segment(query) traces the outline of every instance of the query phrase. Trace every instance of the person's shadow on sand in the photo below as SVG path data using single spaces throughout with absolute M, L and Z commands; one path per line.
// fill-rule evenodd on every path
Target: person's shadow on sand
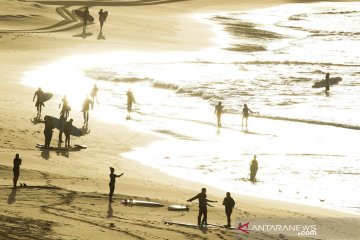
M 101 30 L 98 35 L 97 38 L 99 40 L 106 40 L 105 36 L 103 35 L 102 30 Z
M 84 39 L 85 39 L 90 36 L 92 36 L 92 33 L 87 33 L 85 29 L 84 28 L 81 34 L 73 35 L 73 37 L 80 37 Z
M 48 149 L 43 149 L 41 153 L 41 157 L 46 160 L 49 160 L 50 158 L 50 154 Z
M 16 192 L 17 188 L 12 188 L 12 190 L 9 196 L 8 197 L 8 201 L 7 199 L 8 204 L 11 204 L 15 202 L 16 200 Z
M 110 201 L 108 205 L 107 218 L 111 218 L 113 215 L 113 211 L 112 204 Z

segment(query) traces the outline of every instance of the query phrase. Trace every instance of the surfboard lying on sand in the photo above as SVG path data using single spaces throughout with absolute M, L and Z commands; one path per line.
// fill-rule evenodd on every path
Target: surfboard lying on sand
M 162 207 L 165 205 L 160 204 L 160 203 L 148 201 L 138 200 L 128 199 L 124 199 L 126 200 L 121 200 L 122 204 L 132 206 L 137 206 L 154 207 Z
M 83 20 L 84 18 L 84 12 L 80 10 L 76 9 L 77 10 L 74 10 L 75 15 L 81 19 Z M 90 15 L 88 15 L 87 20 L 87 21 L 92 22 L 94 21 L 94 18 Z
M 338 84 L 341 80 L 342 82 L 342 78 L 340 77 L 332 77 L 334 78 L 329 78 L 329 85 L 331 85 Z M 314 88 L 324 88 L 326 85 L 326 81 L 324 80 L 317 82 L 311 87 Z
M 51 118 L 53 123 L 54 127 L 59 130 L 64 130 L 59 128 L 63 128 L 63 126 L 62 125 L 59 118 L 53 117 L 48 115 L 44 117 L 44 119 L 47 118 Z M 70 134 L 73 136 L 78 136 L 78 137 L 83 135 L 82 129 L 80 128 L 78 128 L 74 126 L 72 126 Z
M 189 211 L 189 207 L 185 205 L 170 205 L 169 207 L 168 205 L 168 210 L 171 211 Z
M 82 149 L 80 148 L 75 146 L 71 148 L 63 147 L 54 147 L 46 148 L 44 144 L 37 144 L 36 147 L 37 148 L 44 150 L 60 151 L 79 151 Z
M 87 149 L 87 146 L 85 145 L 80 144 L 76 144 L 73 146 L 81 149 Z

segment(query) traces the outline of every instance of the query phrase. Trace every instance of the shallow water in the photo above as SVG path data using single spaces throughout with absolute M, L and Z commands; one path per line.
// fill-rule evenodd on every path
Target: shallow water
M 289 4 L 252 11 L 195 16 L 215 26 L 217 47 L 196 52 L 167 52 L 163 53 L 139 52 L 126 52 L 106 53 L 93 56 L 73 56 L 25 73 L 23 83 L 33 87 L 41 86 L 47 91 L 68 95 L 74 111 L 80 111 L 82 102 L 95 82 L 100 89 L 99 96 L 100 105 L 91 114 L 106 121 L 120 122 L 136 129 L 151 131 L 166 137 L 165 141 L 155 143 L 148 147 L 124 154 L 125 156 L 162 170 L 169 174 L 218 187 L 224 190 L 263 197 L 316 205 L 360 213 L 360 204 L 356 193 L 360 186 L 360 151 L 356 145 L 359 141 L 359 110 L 358 93 L 360 89 L 358 80 L 360 61 L 360 51 L 356 44 L 360 39 L 360 31 L 357 23 L 360 19 L 360 6 L 355 3 L 316 3 L 312 4 Z M 315 81 L 322 79 L 327 71 L 333 76 L 341 76 L 344 80 L 332 88 L 328 96 L 320 89 L 310 88 Z M 131 87 L 137 101 L 131 121 L 125 121 L 125 93 Z M 242 131 L 240 113 L 245 102 L 252 110 L 260 112 L 258 118 L 249 118 L 249 131 Z M 226 113 L 223 117 L 223 128 L 218 130 L 214 125 L 213 105 L 219 101 L 223 102 Z M 256 183 L 248 182 L 249 163 L 255 153 L 258 157 L 260 167 Z

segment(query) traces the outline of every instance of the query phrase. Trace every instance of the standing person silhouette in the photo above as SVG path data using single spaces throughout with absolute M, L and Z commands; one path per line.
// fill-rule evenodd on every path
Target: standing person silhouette
M 64 128 L 65 140 L 65 147 L 71 147 L 70 142 L 71 129 L 72 127 L 73 119 L 70 119 L 69 121 L 64 124 Z
M 217 118 L 217 123 L 218 127 L 221 127 L 222 126 L 221 121 L 221 117 L 223 110 L 222 102 L 220 100 L 216 106 L 215 105 L 215 109 L 214 113 L 216 114 Z
M 130 89 L 129 89 L 126 94 L 127 96 L 127 108 L 128 116 L 125 118 L 129 120 L 131 118 L 130 115 L 130 114 L 132 110 L 132 104 L 135 103 L 135 99 L 133 94 Z
M 116 178 L 120 177 L 125 174 L 123 173 L 119 175 L 117 175 L 113 172 L 116 170 L 112 167 L 110 167 L 110 179 L 109 186 L 110 190 L 109 195 L 109 202 L 113 202 L 112 197 L 113 199 L 113 195 L 115 188 L 115 184 Z
M 90 16 L 89 10 L 87 6 L 83 12 L 84 13 L 83 16 L 83 32 L 85 33 L 86 31 L 87 23 Z
M 13 181 L 13 188 L 16 188 L 17 183 L 20 173 L 20 166 L 22 163 L 22 159 L 20 158 L 18 153 L 17 153 L 13 161 L 13 176 L 14 174 Z
M 33 100 L 34 103 L 35 97 L 37 98 L 35 105 L 37 109 L 37 118 L 40 118 L 41 117 L 42 107 L 46 106 L 45 105 L 44 102 L 44 93 L 40 87 L 39 87 L 37 91 L 34 93 Z
M 94 86 L 90 94 L 93 104 L 92 106 L 93 108 L 95 101 L 95 97 L 96 99 L 96 103 L 99 104 L 97 96 L 98 90 L 98 88 L 96 84 L 94 84 Z
M 82 110 L 84 119 L 84 125 L 87 126 L 88 124 L 89 118 L 90 104 L 92 109 L 93 109 L 93 103 L 91 99 L 87 96 L 86 97 L 86 98 L 83 104 Z
M 60 107 L 61 109 L 60 115 L 63 115 L 65 119 L 66 121 L 69 115 L 69 111 L 71 110 L 71 108 L 68 102 L 67 97 L 65 94 L 59 105 L 59 109 Z M 62 104 L 62 108 L 61 106 Z
M 244 104 L 243 110 L 242 113 L 243 117 L 242 118 L 242 128 L 243 130 L 244 121 L 245 119 L 246 126 L 246 130 L 248 130 L 248 121 L 249 113 L 254 113 L 253 111 L 248 108 L 247 104 Z
M 326 73 L 325 80 L 325 91 L 327 94 L 330 90 L 330 85 L 329 81 L 330 77 L 330 73 Z
M 103 9 L 100 9 L 99 13 L 98 11 L 99 16 L 99 20 L 101 29 L 100 31 L 102 32 L 103 25 L 106 20 L 108 13 L 107 11 L 103 12 Z
M 46 115 L 44 119 L 45 121 L 44 135 L 45 137 L 45 148 L 50 148 L 50 145 L 53 133 L 53 129 L 55 128 L 51 117 L 47 116 Z
M 235 202 L 231 196 L 230 192 L 228 192 L 227 191 L 226 196 L 223 201 L 223 205 L 225 206 L 225 211 L 227 218 L 227 223 L 226 227 L 230 227 L 231 225 L 231 216 L 233 209 L 235 205 Z
M 216 202 L 218 201 L 207 200 L 206 189 L 207 188 L 202 188 L 201 193 L 198 194 L 192 198 L 191 198 L 186 201 L 191 202 L 196 199 L 198 199 L 199 203 L 199 211 L 198 215 L 197 222 L 199 226 L 202 224 L 207 224 L 207 202 Z M 203 220 L 202 218 L 203 216 Z
M 254 157 L 250 164 L 250 181 L 254 181 L 256 180 L 256 176 L 258 169 L 258 162 L 256 158 L 256 155 L 254 155 Z

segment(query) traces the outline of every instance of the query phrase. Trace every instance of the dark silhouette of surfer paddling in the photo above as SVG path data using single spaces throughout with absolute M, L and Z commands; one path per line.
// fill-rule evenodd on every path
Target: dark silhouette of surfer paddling
M 247 104 L 244 104 L 243 110 L 242 113 L 243 117 L 242 115 L 242 128 L 243 130 L 244 120 L 245 120 L 246 131 L 248 128 L 248 121 L 249 113 L 254 113 L 253 111 L 248 108 Z
M 215 105 L 215 109 L 214 113 L 216 114 L 217 118 L 217 123 L 218 127 L 221 127 L 222 126 L 221 121 L 221 117 L 223 110 L 222 102 L 220 100 L 216 106 Z
M 327 94 L 330 90 L 330 85 L 329 81 L 330 77 L 330 73 L 326 73 L 325 80 L 325 91 Z
M 53 129 L 55 128 L 52 120 L 51 117 L 46 116 L 44 119 L 45 121 L 44 135 L 45 137 L 45 148 L 50 148 L 50 145 L 53 133 Z
M 37 109 L 37 118 L 40 118 L 41 117 L 42 107 L 45 107 L 44 100 L 44 93 L 40 87 L 39 87 L 37 91 L 34 93 L 33 100 L 34 103 L 35 97 L 37 98 L 35 105 Z
M 231 227 L 231 216 L 233 209 L 235 205 L 235 202 L 231 196 L 230 192 L 228 192 L 227 191 L 226 196 L 223 201 L 223 205 L 225 206 L 225 211 L 227 218 L 227 223 L 226 227 Z
M 119 175 L 117 175 L 113 172 L 116 170 L 112 167 L 110 167 L 110 179 L 109 186 L 110 190 L 109 195 L 109 202 L 113 202 L 112 197 L 113 199 L 113 195 L 115 188 L 115 184 L 116 178 L 120 177 L 125 174 L 123 173 Z
M 256 181 L 256 176 L 258 169 L 258 162 L 256 158 L 256 155 L 254 155 L 254 157 L 250 164 L 250 181 Z
M 82 110 L 84 119 L 84 126 L 87 126 L 88 125 L 89 117 L 90 105 L 92 110 L 93 108 L 93 101 L 87 96 L 83 104 Z
M 71 147 L 70 142 L 71 129 L 72 127 L 73 119 L 70 119 L 69 121 L 64 124 L 64 128 L 65 140 L 65 147 Z
M 199 211 L 197 221 L 198 225 L 207 225 L 207 206 L 211 206 L 212 207 L 208 202 L 218 202 L 216 201 L 208 200 L 207 197 L 206 192 L 206 188 L 202 188 L 201 193 L 198 194 L 192 198 L 191 198 L 186 201 L 191 202 L 196 199 L 198 199 L 199 203 Z
M 130 89 L 129 89 L 126 94 L 127 96 L 127 110 L 128 114 L 126 118 L 127 119 L 129 120 L 131 118 L 130 115 L 130 114 L 132 110 L 132 104 L 135 103 L 135 99 L 133 94 Z
M 63 115 L 65 119 L 66 121 L 69 115 L 69 111 L 70 113 L 71 108 L 68 102 L 66 95 L 65 94 L 59 105 L 59 108 L 61 108 L 60 116 Z M 62 108 L 61 106 L 62 104 Z
M 20 158 L 18 152 L 15 156 L 15 157 L 13 161 L 13 187 L 16 188 L 17 182 L 20 175 L 20 166 L 22 163 L 22 159 Z

